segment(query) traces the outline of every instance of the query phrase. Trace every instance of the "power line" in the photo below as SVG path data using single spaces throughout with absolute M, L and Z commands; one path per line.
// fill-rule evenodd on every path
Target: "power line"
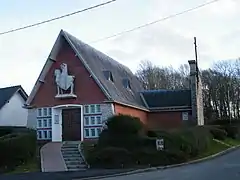
M 146 24 L 144 24 L 140 26 L 127 30 L 114 34 L 110 36 L 105 37 L 91 42 L 89 43 L 96 43 L 102 41 L 118 36 L 134 31 L 139 29 L 144 28 L 151 25 L 158 23 L 162 21 L 169 20 L 167 19 L 173 18 L 180 15 L 190 12 L 203 7 L 214 3 L 218 1 L 221 1 L 219 0 L 214 0 L 209 2 L 208 2 L 194 7 L 178 13 L 174 14 L 168 16 L 157 20 Z
M 14 29 L 3 32 L 0 33 L 0 35 L 2 35 L 18 31 L 29 28 L 36 26 L 40 26 L 39 25 L 51 22 L 57 20 L 67 17 L 77 14 L 93 9 L 109 4 L 114 2 L 117 0 L 112 0 L 99 4 L 93 6 L 80 10 L 67 14 L 60 16 L 50 19 L 46 20 L 33 24 L 29 25 Z

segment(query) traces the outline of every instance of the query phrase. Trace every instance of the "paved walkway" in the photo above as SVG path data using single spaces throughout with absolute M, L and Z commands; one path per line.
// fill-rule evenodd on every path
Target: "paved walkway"
M 41 160 L 41 164 L 42 172 L 56 172 L 65 171 L 67 170 L 61 153 L 61 149 L 62 143 L 60 142 L 51 142 L 46 144 L 41 148 L 40 152 Z
M 239 180 L 240 178 L 240 149 L 237 150 L 229 154 L 222 156 L 212 160 L 206 161 L 202 163 L 189 165 L 175 168 L 156 171 L 137 174 L 132 175 L 115 177 L 109 178 L 101 178 L 101 180 L 157 180 L 211 180 Z

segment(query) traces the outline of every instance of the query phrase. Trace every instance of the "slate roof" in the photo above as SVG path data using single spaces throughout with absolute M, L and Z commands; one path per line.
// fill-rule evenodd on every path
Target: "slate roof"
M 110 57 L 90 46 L 81 41 L 75 37 L 64 31 L 63 32 L 65 37 L 70 41 L 77 51 L 81 56 L 81 57 L 89 67 L 93 74 L 97 77 L 101 84 L 108 93 L 112 99 L 112 100 L 130 105 L 146 108 L 143 103 L 139 93 L 140 91 L 144 90 L 142 85 L 135 75 L 134 75 L 129 68 L 121 64 Z M 113 82 L 107 80 L 104 74 L 104 71 L 111 71 L 113 78 Z M 125 78 L 129 79 L 130 83 L 131 90 L 124 87 L 123 82 Z
M 2 88 L 0 88 L 0 109 L 7 103 L 14 94 L 16 92 L 19 90 L 21 90 L 20 94 L 22 94 L 20 95 L 24 98 L 25 102 L 27 99 L 27 95 L 23 89 L 19 84 L 18 86 L 14 86 Z
M 149 91 L 145 91 L 141 92 L 142 95 L 149 108 L 156 108 L 180 106 L 187 106 L 191 107 L 191 90 L 147 90 Z

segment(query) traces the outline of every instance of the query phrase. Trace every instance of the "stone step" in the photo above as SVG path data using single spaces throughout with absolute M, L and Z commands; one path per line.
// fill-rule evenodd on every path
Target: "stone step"
M 79 150 L 62 150 L 62 153 L 65 154 L 80 154 Z
M 82 157 L 81 157 L 63 157 L 65 161 L 81 161 L 82 163 L 83 159 Z
M 63 144 L 62 147 L 78 147 L 80 145 L 78 144 Z
M 62 145 L 77 145 L 81 143 L 81 141 L 67 141 L 62 143 L 64 144 Z
M 72 169 L 68 169 L 68 171 L 85 171 L 87 169 L 85 168 L 70 168 Z
M 74 165 L 78 165 L 76 166 L 80 165 L 84 165 L 83 162 L 77 161 L 66 161 L 66 165 L 68 166 L 71 165 L 69 166 Z
M 79 153 L 77 154 L 65 154 L 67 153 L 63 154 L 62 152 L 62 156 L 65 158 L 79 158 L 80 157 L 81 159 L 81 155 Z
M 68 150 L 77 149 L 78 151 L 78 147 L 76 146 L 77 147 L 73 146 L 75 147 L 71 146 L 64 146 L 63 145 L 62 150 Z
M 75 169 L 82 169 L 86 168 L 86 165 L 80 164 L 82 165 L 67 165 L 68 170 Z

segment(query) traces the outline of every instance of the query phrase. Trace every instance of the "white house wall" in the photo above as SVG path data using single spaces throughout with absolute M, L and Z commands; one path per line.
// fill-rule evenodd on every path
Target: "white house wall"
M 36 111 L 36 109 L 28 109 L 27 123 L 27 127 L 30 128 L 36 129 L 37 124 L 36 120 L 37 120 L 36 114 L 37 116 Z
M 19 93 L 15 93 L 9 101 L 9 102 L 4 105 L 0 110 L 0 126 L 21 126 L 21 127 L 25 126 L 25 127 L 27 126 L 27 122 L 28 110 L 23 108 L 23 106 L 25 102 L 21 95 Z

